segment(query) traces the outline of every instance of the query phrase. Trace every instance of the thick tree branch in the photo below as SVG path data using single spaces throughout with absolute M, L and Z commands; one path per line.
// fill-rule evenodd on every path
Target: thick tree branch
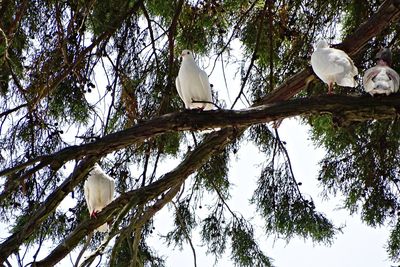
M 186 111 L 178 113 L 171 113 L 142 122 L 128 129 L 105 136 L 92 143 L 85 144 L 78 146 L 72 146 L 50 155 L 43 156 L 38 160 L 43 165 L 58 166 L 72 159 L 78 159 L 90 155 L 103 156 L 114 151 L 155 136 L 171 132 L 182 131 L 191 131 L 222 127 L 247 127 L 254 124 L 269 122 L 290 117 L 302 115 L 308 115 L 318 113 L 330 113 L 339 116 L 352 114 L 352 117 L 347 119 L 360 121 L 371 119 L 393 118 L 397 113 L 396 109 L 400 106 L 400 96 L 396 95 L 374 98 L 367 96 L 354 97 L 352 96 L 338 96 L 324 96 L 298 99 L 267 104 L 241 110 L 217 110 L 200 112 Z M 0 175 L 7 175 L 20 169 L 18 165 L 17 167 L 2 171 Z
M 352 55 L 361 50 L 366 43 L 364 42 L 356 42 L 356 39 L 360 38 L 369 40 L 370 39 L 381 32 L 384 28 L 389 26 L 391 23 L 399 20 L 400 12 L 400 7 L 398 3 L 400 0 L 388 0 L 383 3 L 379 9 L 368 21 L 361 25 L 359 29 L 355 31 L 352 35 L 346 38 L 343 43 L 346 44 L 343 48 L 348 53 Z M 307 84 L 315 78 L 310 67 L 309 67 L 287 79 L 286 81 L 279 86 L 271 93 L 255 104 L 258 105 L 279 101 L 286 100 L 292 97 L 302 90 Z M 28 165 L 27 162 L 14 167 L 1 171 L 0 176 L 3 176 L 17 171 Z M 47 160 L 50 165 L 50 163 L 57 164 L 55 158 L 53 160 L 38 158 L 30 161 L 30 165 L 38 161 Z M 67 150 L 71 149 L 73 151 L 78 148 L 73 146 L 65 149 L 56 154 L 59 155 L 64 153 L 69 154 Z M 61 159 L 58 164 L 62 164 L 67 160 Z M 386 16 L 391 19 L 382 19 L 382 16 Z M 80 153 L 79 156 L 85 155 L 84 153 Z M 366 29 L 372 29 L 367 31 Z
M 70 176 L 56 189 L 49 196 L 44 203 L 42 203 L 35 213 L 31 216 L 29 221 L 22 226 L 18 231 L 13 234 L 0 244 L 0 263 L 4 262 L 7 258 L 10 255 L 16 250 L 17 250 L 21 243 L 27 239 L 33 232 L 36 228 L 36 226 L 43 222 L 47 217 L 50 214 L 54 211 L 60 202 L 64 199 L 67 194 L 73 190 L 77 185 L 80 182 L 84 179 L 91 166 L 98 160 L 96 157 L 89 157 L 84 160 L 78 165 Z
M 351 56 L 354 56 L 362 51 L 370 39 L 378 35 L 386 28 L 400 19 L 400 0 L 386 0 L 374 14 L 356 30 L 345 38 L 342 43 L 335 46 L 335 47 L 343 50 Z M 283 83 L 270 94 L 257 103 L 262 104 L 283 100 L 286 100 L 292 97 L 302 90 L 308 83 L 315 79 L 311 67 L 309 67 L 292 76 Z
M 376 35 L 383 31 L 389 25 L 396 22 L 400 19 L 400 0 L 387 0 L 382 3 L 378 10 L 352 34 L 346 37 L 341 44 L 339 44 L 335 47 L 346 51 L 351 57 L 362 51 L 364 46 L 366 46 L 371 37 Z
M 189 112 L 168 114 L 149 121 L 145 123 L 147 131 L 152 132 L 152 128 L 156 128 L 154 132 L 166 132 L 172 128 L 176 130 L 197 128 L 204 129 L 211 127 L 223 127 L 229 125 L 235 125 L 244 128 L 249 125 L 257 123 L 267 122 L 298 115 L 307 115 L 321 113 L 327 113 L 342 116 L 349 120 L 361 121 L 374 118 L 382 119 L 393 118 L 400 113 L 400 95 L 387 97 L 375 98 L 367 96 L 360 97 L 338 96 L 331 96 L 297 99 L 268 105 L 264 105 L 239 111 L 228 110 L 193 113 Z M 72 242 L 72 244 L 60 245 L 64 252 L 79 242 L 80 238 L 75 239 L 75 235 L 83 236 L 109 219 L 111 215 L 122 208 L 129 201 L 133 201 L 134 205 L 143 204 L 152 199 L 173 186 L 179 185 L 215 152 L 223 148 L 229 141 L 229 137 L 234 130 L 227 129 L 209 135 L 204 142 L 173 171 L 167 174 L 161 179 L 145 187 L 124 194 L 98 215 L 94 223 L 86 222 L 84 229 L 78 227 L 73 234 L 74 238 L 64 242 Z M 28 236 L 30 226 L 40 222 L 46 211 L 41 211 L 18 233 L 10 237 L 11 241 L 4 242 L 0 247 L 0 254 L 4 251 L 10 253 L 10 244 L 15 244 L 15 241 Z M 69 188 L 72 190 L 71 185 L 75 185 L 84 178 L 84 171 L 78 176 L 73 176 L 64 182 L 70 184 Z M 113 143 L 124 138 L 119 132 L 112 138 L 102 138 Z M 106 145 L 111 143 L 101 140 L 97 143 Z M 47 206 L 54 207 L 54 202 L 50 202 Z M 93 153 L 92 148 L 88 148 L 87 153 Z M 97 148 L 104 152 L 105 147 Z M 224 132 L 224 137 L 219 133 Z
M 84 221 L 59 245 L 44 259 L 36 263 L 36 266 L 47 266 L 55 264 L 68 254 L 80 241 L 86 235 L 110 219 L 113 215 L 118 213 L 128 203 L 134 205 L 141 205 L 146 203 L 150 200 L 154 199 L 165 191 L 169 190 L 165 197 L 169 198 L 175 196 L 181 185 L 189 175 L 193 173 L 208 160 L 210 156 L 218 152 L 230 142 L 230 138 L 224 137 L 234 135 L 234 130 L 225 129 L 220 131 L 224 132 L 224 136 L 218 136 L 218 133 L 211 133 L 199 147 L 199 149 L 189 153 L 182 163 L 169 173 L 165 174 L 157 181 L 147 186 L 121 194 L 121 195 L 112 202 L 99 213 L 97 214 L 97 218 Z M 158 205 L 154 205 L 150 211 L 144 214 L 145 220 L 148 214 L 152 215 L 162 208 L 162 204 Z M 3 251 L 8 249 L 0 246 L 0 255 L 3 255 Z M 165 204 L 167 202 L 159 200 L 158 202 Z

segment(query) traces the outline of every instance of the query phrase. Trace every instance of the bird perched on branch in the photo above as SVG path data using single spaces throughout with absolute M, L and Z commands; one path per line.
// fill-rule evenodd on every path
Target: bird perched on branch
M 375 94 L 384 94 L 389 95 L 389 94 L 397 92 L 399 88 L 400 78 L 398 73 L 390 67 L 392 63 L 392 54 L 390 48 L 382 48 L 376 55 L 377 65 L 371 68 L 366 71 L 363 77 L 363 83 L 365 91 L 373 96 Z
M 326 40 L 321 40 L 316 43 L 316 48 L 312 54 L 311 59 L 311 64 L 313 69 L 315 73 L 324 83 L 328 84 L 328 94 L 332 94 L 333 83 L 335 83 L 341 86 L 351 87 L 355 87 L 357 84 L 354 78 L 358 73 L 358 71 L 354 64 L 352 60 L 344 51 L 334 48 L 330 48 Z
M 100 166 L 96 163 L 93 168 L 89 173 L 88 177 L 84 184 L 84 193 L 90 216 L 96 218 L 96 214 L 99 212 L 112 201 L 114 194 L 115 184 L 114 179 L 109 176 L 102 170 Z M 107 232 L 108 228 L 107 224 L 105 223 L 96 230 L 103 232 Z
M 213 107 L 211 91 L 211 87 L 206 72 L 198 67 L 193 57 L 193 53 L 189 50 L 183 50 L 181 55 L 182 61 L 176 81 L 176 86 L 178 93 L 180 97 L 183 101 L 186 109 L 192 109 L 211 110 Z

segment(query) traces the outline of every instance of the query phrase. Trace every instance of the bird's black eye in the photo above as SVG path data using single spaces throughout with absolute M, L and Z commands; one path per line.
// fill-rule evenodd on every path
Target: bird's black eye
M 187 54 L 190 54 L 190 51 L 188 51 Z

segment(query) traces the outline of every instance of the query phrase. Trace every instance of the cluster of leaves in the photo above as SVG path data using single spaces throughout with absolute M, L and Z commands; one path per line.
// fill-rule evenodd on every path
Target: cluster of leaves
M 327 154 L 321 162 L 321 170 L 318 178 L 323 186 L 325 196 L 344 194 L 344 206 L 352 213 L 360 212 L 363 220 L 371 226 L 381 226 L 388 220 L 392 222 L 398 222 L 399 198 L 399 166 L 400 160 L 399 153 L 400 137 L 398 120 L 390 121 L 375 121 L 353 124 L 346 127 L 339 127 L 333 123 L 331 118 L 326 116 L 325 118 L 314 119 L 313 136 L 316 142 L 327 148 Z M 391 242 L 388 247 L 392 255 L 397 250 L 398 244 Z
M 308 199 L 304 197 L 300 190 L 301 182 L 297 182 L 294 176 L 284 142 L 280 140 L 276 130 L 274 135 L 266 125 L 257 125 L 251 128 L 250 134 L 255 142 L 263 152 L 271 157 L 262 170 L 258 183 L 258 186 L 254 193 L 252 200 L 265 221 L 266 230 L 271 233 L 275 233 L 279 236 L 289 239 L 296 235 L 306 238 L 311 237 L 314 241 L 319 242 L 330 243 L 338 229 L 322 214 L 317 211 L 312 199 Z
M 324 190 L 323 194 L 328 199 L 332 196 L 343 195 L 343 207 L 354 213 L 360 213 L 362 220 L 367 224 L 373 226 L 381 226 L 389 222 L 392 227 L 391 235 L 387 247 L 389 254 L 394 260 L 398 260 L 400 244 L 398 237 L 399 227 L 399 173 L 399 150 L 400 140 L 398 119 L 387 121 L 371 121 L 356 123 L 351 123 L 336 117 L 326 115 L 312 117 L 307 119 L 312 127 L 312 138 L 315 144 L 326 149 L 327 153 L 320 163 L 321 167 L 318 178 Z M 376 37 L 359 57 L 354 59 L 361 75 L 363 75 L 364 70 L 375 64 L 373 60 L 382 45 L 392 47 L 397 45 L 396 31 L 399 25 L 393 25 Z M 359 24 L 381 5 L 383 1 L 366 1 L 362 6 L 353 2 L 349 4 L 342 24 L 343 28 L 342 35 L 345 35 L 357 28 Z M 362 86 L 352 89 L 341 90 L 341 94 L 363 93 Z M 393 54 L 393 67 L 396 71 L 400 70 L 397 52 Z

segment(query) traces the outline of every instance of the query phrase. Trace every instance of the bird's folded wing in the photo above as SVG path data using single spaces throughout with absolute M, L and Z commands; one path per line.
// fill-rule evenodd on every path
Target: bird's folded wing
M 387 73 L 390 78 L 392 79 L 394 86 L 394 92 L 397 92 L 399 88 L 400 82 L 400 77 L 398 73 L 394 70 L 393 69 L 388 67 L 387 69 Z
M 84 187 L 84 192 L 86 203 L 90 214 L 92 212 L 92 208 L 90 202 L 90 187 L 88 183 L 90 182 L 86 181 L 85 180 Z
M 174 82 L 176 82 L 176 86 L 178 94 L 182 100 L 184 100 L 181 87 L 180 84 L 179 77 L 180 76 L 176 77 L 176 81 Z
M 108 203 L 110 203 L 113 199 L 115 188 L 115 183 L 113 179 L 110 179 L 109 182 L 109 194 Z
M 199 74 L 199 78 L 203 89 L 202 95 L 208 99 L 201 99 L 207 101 L 211 101 L 211 90 L 208 77 L 205 71 L 201 70 L 200 70 Z

